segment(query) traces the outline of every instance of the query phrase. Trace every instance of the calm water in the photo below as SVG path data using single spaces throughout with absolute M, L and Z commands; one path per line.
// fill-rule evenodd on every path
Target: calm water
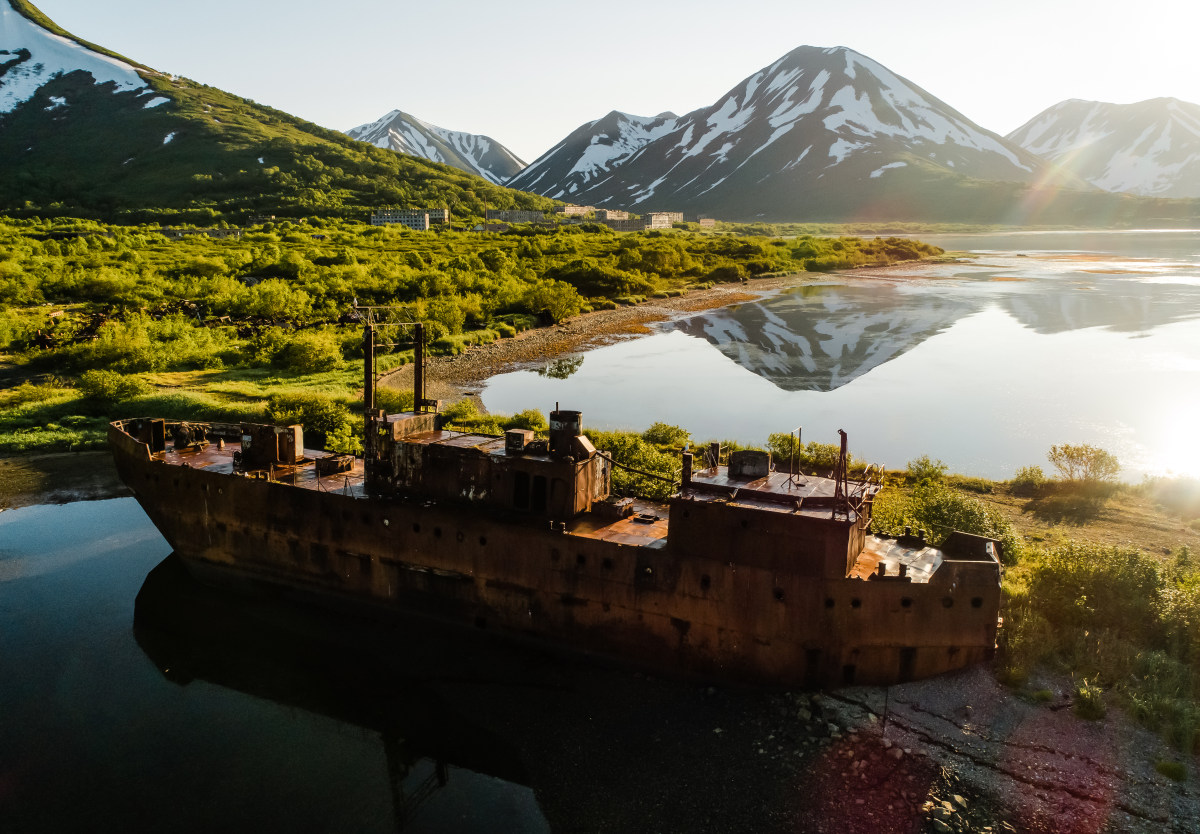
M 386 698 L 321 661 L 320 646 L 301 655 L 289 639 L 264 640 L 264 622 L 239 620 L 227 596 L 195 611 L 195 600 L 169 583 L 152 590 L 146 577 L 171 551 L 132 498 L 0 511 L 0 830 L 15 832 L 240 830 L 306 832 L 550 830 L 529 787 L 448 763 L 440 787 L 435 759 L 419 755 L 436 741 L 413 751 L 411 721 L 428 726 L 429 712 L 402 699 L 415 688 L 396 685 Z M 145 582 L 152 606 L 170 618 L 171 634 L 134 629 L 134 601 Z M 415 801 L 426 784 L 436 788 L 423 804 Z M 181 625 L 174 617 L 180 612 L 197 616 Z M 350 700 L 340 697 L 341 686 L 356 693 Z
M 641 429 L 656 421 L 682 425 L 699 441 L 721 438 L 762 443 L 770 433 L 803 428 L 804 441 L 836 442 L 838 428 L 847 430 L 855 455 L 896 468 L 925 453 L 943 460 L 956 472 L 1004 479 L 1025 464 L 1047 466 L 1046 453 L 1053 443 L 1092 443 L 1118 455 L 1127 480 L 1163 473 L 1200 474 L 1200 232 L 1033 233 L 925 237 L 948 250 L 976 252 L 969 262 L 819 277 L 765 299 L 663 324 L 654 335 L 591 351 L 550 373 L 516 372 L 489 379 L 481 398 L 491 411 L 511 412 L 534 406 L 548 410 L 555 403 L 583 411 L 586 426 Z
M 495 641 L 488 632 L 445 631 L 426 624 L 337 616 L 262 595 L 249 598 L 198 585 L 182 574 L 168 547 L 132 498 L 0 511 L 0 832 L 330 832 L 463 832 L 795 830 L 786 820 L 806 793 L 792 766 L 800 751 L 781 747 L 783 734 L 764 756 L 763 715 L 783 725 L 771 694 L 662 681 Z

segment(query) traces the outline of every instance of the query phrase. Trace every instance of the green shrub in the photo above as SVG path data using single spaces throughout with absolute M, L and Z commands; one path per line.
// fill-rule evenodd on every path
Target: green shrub
M 1187 766 L 1182 762 L 1167 760 L 1158 760 L 1155 764 L 1155 770 L 1162 775 L 1176 782 L 1181 782 L 1185 780 L 1187 776 Z
M 324 446 L 330 437 L 344 437 L 352 428 L 353 418 L 346 406 L 332 398 L 318 394 L 302 393 L 283 393 L 273 395 L 269 398 L 267 408 L 267 420 L 277 425 L 302 424 L 307 444 Z
M 659 422 L 655 422 L 641 434 L 642 439 L 656 446 L 676 452 L 680 451 L 691 443 L 691 436 L 684 428 Z
M 148 392 L 151 386 L 137 376 L 120 374 L 114 371 L 96 370 L 88 370 L 81 376 L 78 387 L 83 395 L 101 408 L 108 408 L 135 398 Z
M 943 481 L 948 471 L 948 465 L 940 460 L 935 460 L 926 454 L 914 460 L 909 461 L 907 465 L 907 472 L 910 479 L 916 482 L 927 481 Z
M 1103 696 L 1102 687 L 1085 679 L 1081 683 L 1076 685 L 1074 695 L 1073 711 L 1080 717 L 1086 720 L 1100 720 L 1106 715 L 1107 709 Z
M 341 342 L 334 330 L 307 330 L 299 333 L 287 340 L 274 356 L 274 362 L 287 370 L 301 374 L 319 373 L 339 369 L 345 366 Z
M 1028 496 L 1034 495 L 1043 489 L 1048 480 L 1040 466 L 1028 466 L 1018 469 L 1011 483 L 1012 494 Z

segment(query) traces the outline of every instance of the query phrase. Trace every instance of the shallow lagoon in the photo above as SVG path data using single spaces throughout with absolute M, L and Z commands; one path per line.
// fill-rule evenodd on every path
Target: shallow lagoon
M 1047 467 L 1046 452 L 1053 443 L 1093 443 L 1119 455 L 1126 481 L 1167 472 L 1200 476 L 1200 439 L 1194 430 L 1200 410 L 1200 231 L 1054 232 L 925 237 L 948 250 L 976 253 L 965 262 L 819 276 L 765 299 L 660 324 L 653 335 L 590 351 L 568 377 L 523 371 L 493 377 L 482 392 L 483 403 L 492 411 L 511 412 L 534 406 L 548 410 L 556 403 L 583 411 L 586 426 L 642 429 L 657 420 L 685 426 L 698 441 L 721 438 L 761 444 L 769 433 L 803 428 L 804 441 L 836 442 L 838 428 L 847 430 L 855 455 L 896 468 L 925 453 L 943 460 L 956 472 L 1004 479 L 1025 464 Z

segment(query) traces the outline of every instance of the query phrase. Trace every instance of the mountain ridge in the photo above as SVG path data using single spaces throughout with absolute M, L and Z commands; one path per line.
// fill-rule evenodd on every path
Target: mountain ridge
M 503 184 L 525 168 L 525 163 L 506 147 L 489 136 L 445 129 L 397 109 L 389 112 L 375 122 L 364 124 L 346 131 L 349 136 L 376 146 L 446 164 L 483 177 L 496 184 Z
M 1011 141 L 1056 163 L 1062 168 L 1104 190 L 1156 197 L 1200 198 L 1200 106 L 1173 98 L 1161 97 L 1126 105 L 1076 99 L 1069 99 L 1044 110 L 1009 135 Z
M 172 216 L 183 222 L 206 223 L 227 214 L 233 217 L 259 214 L 356 216 L 365 219 L 371 209 L 390 205 L 444 207 L 456 214 L 483 214 L 484 207 L 546 209 L 553 204 L 547 199 L 505 189 L 447 166 L 379 149 L 274 109 L 183 78 L 172 77 L 93 49 L 55 24 L 25 0 L 4 0 L 5 25 L 0 77 L 7 89 L 19 73 L 24 85 L 9 109 L 0 111 L 0 158 L 15 162 L 0 169 L 0 210 L 21 214 L 61 214 L 132 220 Z M 22 65 L 35 61 L 34 48 L 67 48 L 87 66 L 59 66 L 32 81 Z M 118 60 L 134 70 L 125 87 L 97 79 L 90 69 L 91 54 L 107 56 L 105 67 Z

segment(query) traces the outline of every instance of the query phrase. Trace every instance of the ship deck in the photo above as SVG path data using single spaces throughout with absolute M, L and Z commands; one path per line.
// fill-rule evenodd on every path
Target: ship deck
M 268 468 L 240 470 L 246 477 L 258 477 L 304 489 L 348 495 L 357 498 L 365 498 L 367 494 L 365 488 L 363 462 L 360 458 L 353 458 L 352 470 L 323 476 L 317 474 L 316 459 L 327 457 L 326 453 L 305 448 L 303 460 L 295 465 L 275 464 Z M 203 447 L 178 450 L 171 448 L 153 455 L 154 459 L 170 465 L 187 467 L 221 474 L 234 475 L 233 453 L 239 448 L 237 444 L 227 444 L 224 449 L 218 448 L 218 444 L 211 443 Z

